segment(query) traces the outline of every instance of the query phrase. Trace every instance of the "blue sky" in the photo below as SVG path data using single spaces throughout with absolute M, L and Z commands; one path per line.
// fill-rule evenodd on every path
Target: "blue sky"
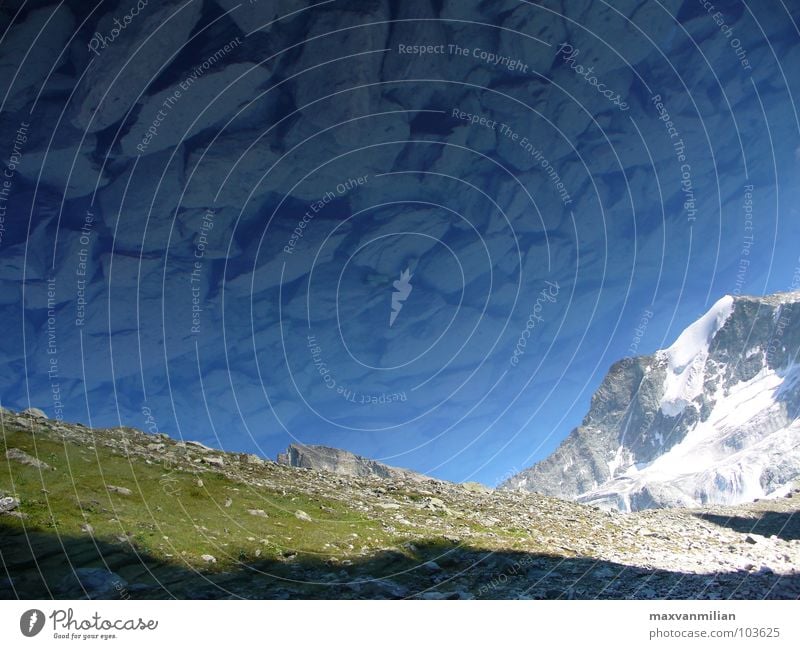
M 11 29 L 36 43 L 41 57 L 20 67 L 0 112 L 6 185 L 0 259 L 3 319 L 10 325 L 0 345 L 6 368 L 0 390 L 4 407 L 41 407 L 51 415 L 98 426 L 122 424 L 273 457 L 291 441 L 334 446 L 452 480 L 498 481 L 546 456 L 584 416 L 592 393 L 613 361 L 629 354 L 636 335 L 640 354 L 663 348 L 725 293 L 761 294 L 798 287 L 798 121 L 793 70 L 800 57 L 792 22 L 754 8 L 725 14 L 748 54 L 747 67 L 710 16 L 679 4 L 630 21 L 599 6 L 566 22 L 535 6 L 428 8 L 438 19 L 385 25 L 380 11 L 307 10 L 284 20 L 268 38 L 254 30 L 263 7 L 239 9 L 226 18 L 198 8 L 171 22 L 145 12 L 119 42 L 97 54 L 74 49 L 62 60 L 41 43 L 65 44 L 82 9 L 72 3 L 21 15 Z M 466 54 L 434 49 L 409 56 L 406 45 L 462 44 Z M 134 49 L 154 24 L 164 24 L 171 38 Z M 495 66 L 481 51 L 525 62 L 526 67 Z M 625 107 L 607 98 L 601 87 L 625 97 Z

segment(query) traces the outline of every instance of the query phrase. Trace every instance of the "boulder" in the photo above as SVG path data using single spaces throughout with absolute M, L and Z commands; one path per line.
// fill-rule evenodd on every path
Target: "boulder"
M 5 496 L 0 499 L 0 514 L 5 514 L 16 510 L 20 503 L 19 500 L 10 496 Z
M 5 457 L 10 461 L 13 461 L 28 466 L 32 466 L 41 470 L 48 470 L 52 469 L 49 465 L 17 448 L 11 448 L 6 451 Z
M 38 408 L 32 408 L 34 407 L 25 409 L 22 413 L 31 417 L 43 419 L 47 419 L 48 418 L 45 412 Z
M 216 450 L 200 442 L 196 441 L 186 441 L 185 445 L 204 452 L 211 452 Z

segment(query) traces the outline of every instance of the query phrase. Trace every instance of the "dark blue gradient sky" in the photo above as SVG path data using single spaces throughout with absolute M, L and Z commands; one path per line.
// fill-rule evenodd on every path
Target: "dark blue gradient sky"
M 408 2 L 198 2 L 128 3 L 5 3 L 2 8 L 0 136 L 0 232 L 2 406 L 43 408 L 48 414 L 97 426 L 126 425 L 273 457 L 291 441 L 335 446 L 448 479 L 496 483 L 548 454 L 583 417 L 593 391 L 614 359 L 665 347 L 723 294 L 761 294 L 800 287 L 798 188 L 800 158 L 798 2 L 718 2 L 711 13 L 700 2 Z

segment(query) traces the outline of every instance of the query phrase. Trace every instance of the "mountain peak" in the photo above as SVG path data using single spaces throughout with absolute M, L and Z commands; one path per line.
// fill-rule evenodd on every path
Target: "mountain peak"
M 401 478 L 417 480 L 423 480 L 430 479 L 425 476 L 407 469 L 394 467 L 341 449 L 317 445 L 308 445 L 291 443 L 285 452 L 277 455 L 277 462 L 284 465 L 301 468 L 306 468 L 355 477 L 363 477 L 372 476 L 384 478 Z
M 705 374 L 703 370 L 707 361 L 710 347 L 715 336 L 732 315 L 734 308 L 734 297 L 726 296 L 716 302 L 708 312 L 686 328 L 669 348 L 655 353 L 657 358 L 666 360 L 667 364 L 664 394 L 660 403 L 661 412 L 673 417 L 680 415 L 686 406 L 702 394 L 704 387 Z
M 519 488 L 625 510 L 667 506 L 694 506 L 704 504 L 736 504 L 779 492 L 800 475 L 800 446 L 796 442 L 800 427 L 797 417 L 800 406 L 800 366 L 796 361 L 800 346 L 800 291 L 759 297 L 725 295 L 700 318 L 686 328 L 669 348 L 614 364 L 593 397 L 591 407 L 584 420 L 549 457 L 503 483 L 503 488 Z
M 700 354 L 706 352 L 713 338 L 726 322 L 734 310 L 734 297 L 727 295 L 720 299 L 700 318 L 686 328 L 669 348 L 660 351 L 668 360 L 672 369 L 677 370 L 683 369 L 695 358 Z

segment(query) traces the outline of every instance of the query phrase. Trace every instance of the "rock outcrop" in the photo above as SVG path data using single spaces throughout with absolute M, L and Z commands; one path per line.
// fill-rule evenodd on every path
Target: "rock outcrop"
M 426 476 L 406 469 L 389 466 L 377 461 L 354 454 L 348 451 L 319 445 L 302 445 L 293 443 L 289 445 L 285 453 L 277 455 L 277 462 L 284 465 L 330 472 L 355 477 L 375 476 L 381 478 L 400 478 L 420 480 L 427 480 Z

